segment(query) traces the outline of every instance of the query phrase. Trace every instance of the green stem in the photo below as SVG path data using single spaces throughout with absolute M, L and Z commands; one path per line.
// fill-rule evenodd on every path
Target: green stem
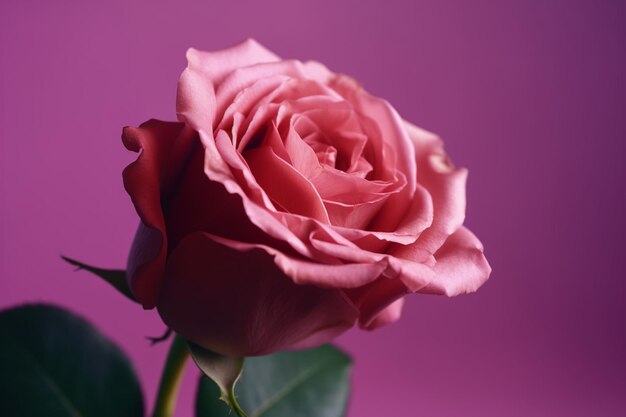
M 232 385 L 229 390 L 228 396 L 229 396 L 230 403 L 236 412 L 239 417 L 249 417 L 241 407 L 237 401 L 234 390 L 234 385 Z
M 186 341 L 181 337 L 176 335 L 170 347 L 162 375 L 154 411 L 151 417 L 172 417 L 174 412 L 179 388 L 182 380 L 182 376 L 189 353 Z

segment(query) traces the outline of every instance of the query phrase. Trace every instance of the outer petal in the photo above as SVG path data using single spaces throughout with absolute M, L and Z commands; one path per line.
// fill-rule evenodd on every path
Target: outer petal
M 196 130 L 210 134 L 219 122 L 215 117 L 217 109 L 216 94 L 216 89 L 225 77 L 237 68 L 268 62 L 273 62 L 281 60 L 277 56 L 253 40 L 249 39 L 231 48 L 215 52 L 203 52 L 190 48 L 187 52 L 188 65 L 179 80 L 177 92 L 177 112 L 179 120 L 187 122 Z
M 356 291 L 346 291 L 351 300 L 356 303 L 360 311 L 359 322 L 359 327 L 369 329 L 374 328 L 391 321 L 390 319 L 394 317 L 393 310 L 390 313 L 385 311 L 389 306 L 395 303 L 410 291 L 400 279 L 379 279 L 371 284 Z
M 465 194 L 467 175 L 467 169 L 459 169 L 436 172 L 432 171 L 422 177 L 421 183 L 429 192 L 432 199 L 432 209 L 433 213 L 432 224 L 421 233 L 416 241 L 408 245 L 400 245 L 394 244 L 389 247 L 388 252 L 401 258 L 426 263 L 448 238 L 453 233 L 462 225 L 465 217 L 465 211 L 466 201 Z M 437 163 L 432 161 L 428 162 L 434 165 Z
M 482 244 L 478 240 L 467 228 L 461 227 L 458 231 L 451 235 L 435 255 L 436 263 L 432 269 L 418 263 L 403 262 L 403 274 L 409 275 L 414 274 L 413 278 L 400 276 L 401 279 L 380 279 L 356 290 L 346 290 L 347 294 L 358 307 L 361 312 L 359 323 L 361 327 L 369 329 L 381 326 L 399 315 L 398 306 L 390 307 L 402 297 L 409 292 L 440 294 L 451 296 L 475 291 L 488 279 L 491 269 L 484 256 Z M 420 287 L 419 283 L 428 282 Z M 430 269 L 432 273 L 425 273 Z
M 207 52 L 201 51 L 191 48 L 187 51 L 187 58 L 189 67 L 199 70 L 216 85 L 220 83 L 230 72 L 238 68 L 266 62 L 273 62 L 280 61 L 279 57 L 251 38 L 244 41 L 232 47 L 217 51 Z
M 347 263 L 353 263 L 367 265 L 379 265 L 385 267 L 379 273 L 380 278 L 400 280 L 408 290 L 414 292 L 421 289 L 431 282 L 434 277 L 433 270 L 429 267 L 420 263 L 399 259 L 392 256 L 369 252 L 361 249 L 355 248 L 351 245 L 343 245 L 340 243 L 332 243 L 317 239 L 313 235 L 310 242 L 318 251 L 326 255 L 333 256 Z M 351 281 L 361 286 L 371 281 L 363 280 L 358 280 L 355 276 L 342 280 L 347 282 Z M 326 279 L 322 274 L 316 278 L 315 285 L 322 285 Z M 343 285 L 342 288 L 355 287 L 358 285 Z
M 419 161 L 423 160 L 427 155 L 431 153 L 433 149 L 442 148 L 443 143 L 439 137 L 435 134 L 412 124 L 408 122 L 404 121 L 404 125 L 409 136 L 413 142 L 415 148 L 416 160 Z
M 227 239 L 210 234 L 211 239 L 223 245 L 242 252 L 257 249 L 261 249 L 273 257 L 276 265 L 290 279 L 297 284 L 304 285 L 310 284 L 322 288 L 357 288 L 373 281 L 382 276 L 389 267 L 390 260 L 382 255 L 377 255 L 374 259 L 368 258 L 363 262 L 366 255 L 353 262 L 340 262 L 336 259 L 332 258 L 335 263 L 328 263 L 312 261 L 288 254 L 272 246 L 256 243 L 249 243 Z M 421 289 L 427 282 L 420 285 Z
M 196 233 L 185 238 L 172 253 L 168 261 L 166 279 L 159 299 L 158 308 L 163 320 L 173 329 L 185 337 L 206 348 L 227 355 L 258 355 L 285 349 L 292 346 L 304 346 L 326 342 L 352 326 L 359 314 L 340 290 L 319 288 L 314 286 L 295 284 L 277 268 L 271 256 L 263 250 L 240 251 L 220 244 L 204 233 Z
M 407 130 L 414 144 L 417 164 L 417 180 L 432 196 L 434 216 L 431 226 L 422 233 L 414 246 L 429 255 L 437 251 L 450 235 L 456 231 L 462 225 L 465 218 L 467 170 L 463 168 L 455 168 L 448 159 L 443 149 L 443 144 L 437 136 L 427 131 L 410 124 L 406 123 Z
M 480 241 L 466 227 L 462 227 L 453 234 L 435 254 L 436 262 L 434 269 L 436 273 L 436 278 L 419 292 L 439 294 L 444 294 L 450 296 L 474 292 L 488 279 L 491 272 L 491 268 L 483 254 L 483 247 Z
M 272 79 L 276 80 L 281 78 L 285 79 L 300 80 L 311 79 L 312 77 L 307 73 L 306 66 L 299 61 L 293 60 L 285 60 L 287 61 L 267 62 L 240 67 L 227 74 L 216 89 L 216 96 L 220 115 L 231 105 L 236 103 L 243 92 L 256 94 L 261 91 L 257 88 L 253 89 L 258 91 L 246 91 L 255 84 L 266 79 Z M 333 94 L 332 90 L 328 89 L 328 94 Z M 318 84 L 320 88 L 324 87 L 320 84 Z M 250 102 L 250 96 L 246 99 Z
M 215 89 L 213 83 L 207 78 L 198 69 L 188 66 L 182 73 L 178 83 L 176 103 L 176 110 L 179 121 L 187 123 L 195 130 L 199 132 L 204 131 L 209 134 L 213 134 L 213 125 L 216 109 Z
M 136 128 L 128 127 L 124 129 L 122 137 L 124 145 L 130 150 L 137 152 L 142 151 L 137 160 L 126 168 L 123 173 L 124 185 L 132 200 L 142 223 L 137 232 L 128 261 L 127 272 L 131 289 L 136 297 L 141 301 L 145 308 L 154 308 L 163 273 L 167 246 L 167 240 L 161 202 L 167 200 L 174 184 L 192 150 L 195 136 L 191 130 L 185 129 L 183 124 L 151 120 Z
M 383 310 L 367 325 L 366 330 L 372 330 L 394 322 L 400 318 L 404 304 L 405 298 L 400 298 L 388 306 Z
M 192 157 L 186 162 L 184 171 L 179 176 L 175 192 L 168 198 L 167 205 L 164 210 L 168 239 L 168 252 L 172 252 L 180 241 L 189 234 L 200 231 L 209 233 L 236 240 L 245 240 L 251 242 L 267 244 L 289 253 L 288 245 L 284 242 L 273 239 L 253 224 L 244 209 L 241 196 L 229 193 L 222 183 L 210 180 L 205 174 L 204 169 L 205 156 L 202 144 L 198 142 L 197 148 Z

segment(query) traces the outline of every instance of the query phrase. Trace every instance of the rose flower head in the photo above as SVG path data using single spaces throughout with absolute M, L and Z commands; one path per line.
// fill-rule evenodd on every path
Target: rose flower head
M 131 290 L 146 309 L 156 307 L 167 326 L 200 346 L 227 355 L 260 355 L 282 350 L 315 346 L 328 341 L 357 324 L 371 330 L 399 319 L 406 294 L 419 293 L 454 295 L 475 291 L 491 274 L 480 242 L 464 225 L 467 170 L 451 165 L 437 136 L 403 120 L 387 101 L 370 95 L 354 79 L 332 72 L 320 63 L 284 60 L 251 39 L 231 48 L 215 52 L 187 51 L 188 65 L 179 79 L 176 103 L 178 122 L 150 120 L 137 128 L 125 127 L 122 140 L 129 150 L 140 152 L 138 159 L 124 170 L 124 184 L 141 219 L 129 256 L 127 273 Z

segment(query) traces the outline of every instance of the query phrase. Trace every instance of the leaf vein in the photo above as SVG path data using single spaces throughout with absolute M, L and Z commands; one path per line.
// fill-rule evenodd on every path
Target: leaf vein
M 261 417 L 269 410 L 275 406 L 287 396 L 290 392 L 294 390 L 308 379 L 314 375 L 325 369 L 327 365 L 331 364 L 336 358 L 329 358 L 308 369 L 299 376 L 290 382 L 260 405 L 254 412 L 250 414 L 250 417 Z
M 13 336 L 9 333 L 8 335 L 16 346 L 22 349 L 25 357 L 33 364 L 35 369 L 41 375 L 42 379 L 51 390 L 58 394 L 58 399 L 65 407 L 70 414 L 75 417 L 83 417 L 82 413 L 76 407 L 71 400 L 62 389 L 60 385 L 56 382 L 45 368 L 28 349 Z

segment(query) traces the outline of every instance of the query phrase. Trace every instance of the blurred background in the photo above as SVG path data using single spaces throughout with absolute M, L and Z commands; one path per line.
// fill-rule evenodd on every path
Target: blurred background
M 452 299 L 418 295 L 409 298 L 402 321 L 370 334 L 356 329 L 337 341 L 355 360 L 349 417 L 412 416 L 521 416 L 626 416 L 626 185 L 626 2 L 606 0 L 476 1 L 194 1 L 71 1 L 3 0 L 0 6 L 0 133 L 1 137 L 0 242 L 0 308 L 36 301 L 54 302 L 84 316 L 125 349 L 134 362 L 144 384 L 147 406 L 151 409 L 167 346 L 149 347 L 144 337 L 160 335 L 165 328 L 154 311 L 143 311 L 90 274 L 76 273 L 58 258 L 61 253 L 100 266 L 122 268 L 138 219 L 121 183 L 121 170 L 137 156 L 123 149 L 120 128 L 152 118 L 175 120 L 175 90 L 188 47 L 217 50 L 252 36 L 284 58 L 315 59 L 360 81 L 371 93 L 388 99 L 405 118 L 442 136 L 453 162 L 469 169 L 467 224 L 482 240 L 493 269 L 491 280 L 475 294 Z M 191 417 L 197 372 L 189 366 L 177 417 Z

